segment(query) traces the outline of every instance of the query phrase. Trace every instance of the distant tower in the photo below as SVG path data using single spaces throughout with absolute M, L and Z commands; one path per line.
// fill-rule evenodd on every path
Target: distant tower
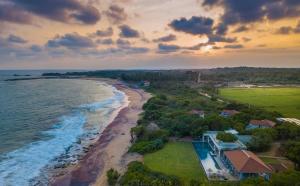
M 199 72 L 198 74 L 197 83 L 200 83 L 201 81 L 201 73 Z

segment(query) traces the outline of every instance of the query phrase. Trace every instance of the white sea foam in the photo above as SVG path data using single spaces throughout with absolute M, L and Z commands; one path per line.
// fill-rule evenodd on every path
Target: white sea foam
M 17 186 L 21 185 L 24 186 L 33 184 L 33 180 L 40 176 L 42 170 L 50 164 L 55 162 L 55 160 L 64 154 L 69 153 L 81 153 L 82 151 L 79 146 L 78 139 L 88 141 L 89 138 L 95 138 L 96 135 L 102 132 L 107 125 L 112 121 L 120 110 L 128 105 L 128 101 L 126 95 L 122 92 L 111 86 L 114 96 L 103 101 L 79 106 L 79 108 L 74 110 L 70 115 L 67 115 L 60 118 L 58 123 L 51 129 L 43 133 L 52 137 L 51 139 L 44 141 L 38 141 L 11 152 L 5 155 L 4 160 L 0 162 L 0 186 Z M 99 111 L 102 111 L 101 120 L 99 124 L 100 127 L 93 130 L 88 130 L 84 128 L 87 121 L 87 113 Z M 71 158 L 75 156 L 67 156 Z M 99 130 L 96 134 L 95 131 Z M 87 142 L 83 143 L 87 145 Z

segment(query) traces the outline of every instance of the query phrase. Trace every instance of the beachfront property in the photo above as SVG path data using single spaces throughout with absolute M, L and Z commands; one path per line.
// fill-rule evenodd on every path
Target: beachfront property
M 220 116 L 227 118 L 227 117 L 231 117 L 241 112 L 234 110 L 223 110 L 220 114 Z
M 230 171 L 230 173 L 236 177 L 240 180 L 245 179 L 251 177 L 256 177 L 260 176 L 266 179 L 269 179 L 272 169 L 269 167 L 259 158 L 253 153 L 249 151 L 245 150 L 234 150 L 232 151 L 225 151 L 223 156 L 222 157 L 224 164 Z
M 197 115 L 202 118 L 205 118 L 205 112 L 202 110 L 197 110 L 195 109 L 193 110 L 189 113 Z
M 233 142 L 224 142 L 217 139 L 217 134 L 221 131 L 209 131 L 205 132 L 202 136 L 202 141 L 197 141 L 193 143 L 196 151 L 199 157 L 202 166 L 208 178 L 208 179 L 229 180 L 240 180 L 244 179 L 248 177 L 253 177 L 262 176 L 266 179 L 268 179 L 271 168 L 264 164 L 256 155 L 251 152 L 246 150 L 247 148 L 243 141 L 248 141 L 251 139 L 249 136 L 241 135 L 234 129 L 223 131 L 226 133 L 230 133 L 236 136 L 237 140 Z
M 246 130 L 250 130 L 258 128 L 273 128 L 276 124 L 275 122 L 268 120 L 251 120 L 247 126 L 246 125 Z

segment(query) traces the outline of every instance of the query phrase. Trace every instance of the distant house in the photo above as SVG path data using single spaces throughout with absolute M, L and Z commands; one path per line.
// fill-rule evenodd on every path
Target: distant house
M 268 120 L 251 120 L 248 125 L 247 124 L 246 130 L 249 130 L 259 128 L 273 128 L 276 124 L 275 122 Z
M 150 82 L 148 81 L 143 81 L 143 86 L 148 87 L 150 86 Z
M 241 112 L 234 110 L 223 110 L 220 114 L 220 116 L 225 117 L 230 117 L 235 115 Z
M 189 113 L 197 115 L 202 118 L 206 117 L 205 116 L 205 112 L 202 110 L 194 110 L 196 109 L 193 110 Z
M 265 179 L 269 179 L 270 174 L 273 170 L 268 166 L 258 157 L 253 153 L 249 151 L 245 150 L 234 150 L 232 151 L 225 151 L 224 154 L 223 159 L 224 165 L 228 168 L 232 175 L 236 176 L 240 180 L 242 180 L 251 177 L 256 177 L 261 176 L 265 178 Z

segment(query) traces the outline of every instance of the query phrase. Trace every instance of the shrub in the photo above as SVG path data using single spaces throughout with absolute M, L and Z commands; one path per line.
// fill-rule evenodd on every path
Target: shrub
M 160 149 L 164 146 L 164 143 L 162 139 L 155 139 L 157 140 L 147 141 L 139 141 L 132 145 L 130 149 L 129 148 L 129 152 L 136 152 L 142 154 L 148 153 L 156 151 Z
M 233 142 L 237 141 L 237 137 L 234 135 L 230 133 L 220 132 L 217 134 L 217 139 L 222 141 L 225 142 Z
M 174 176 L 170 176 L 160 173 L 152 171 L 143 164 L 140 162 L 131 162 L 128 167 L 128 169 L 126 173 L 121 177 L 120 181 L 120 185 L 123 186 L 140 186 L 142 185 L 147 186 L 145 185 L 151 186 L 149 185 L 158 186 L 180 186 L 181 184 L 178 178 Z
M 120 175 L 116 170 L 112 169 L 111 168 L 108 172 L 107 170 L 107 177 L 109 186 L 115 186 L 119 177 L 120 177 Z

